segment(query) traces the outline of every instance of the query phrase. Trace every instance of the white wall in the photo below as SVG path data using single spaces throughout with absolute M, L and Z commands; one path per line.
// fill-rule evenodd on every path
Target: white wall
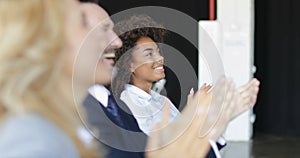
M 200 21 L 199 24 L 200 31 L 199 32 L 199 49 L 205 47 L 205 41 L 201 40 L 201 34 L 205 31 L 211 36 L 220 54 L 224 66 L 225 74 L 233 79 L 238 86 L 242 85 L 248 81 L 253 75 L 253 30 L 254 4 L 253 0 L 218 0 L 217 5 L 217 21 Z M 251 120 L 253 120 L 252 111 L 248 111 L 233 121 L 229 126 L 225 134 L 226 140 L 241 141 L 245 141 L 250 139 L 252 135 L 252 125 Z M 200 85 L 205 82 L 211 82 L 211 79 L 208 68 L 203 63 L 203 59 L 200 59 L 199 67 Z

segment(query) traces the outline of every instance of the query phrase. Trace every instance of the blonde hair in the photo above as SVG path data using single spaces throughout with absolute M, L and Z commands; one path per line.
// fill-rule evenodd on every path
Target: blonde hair
M 64 34 L 64 17 L 65 13 L 64 8 L 69 7 L 64 5 L 65 3 L 60 0 L 0 0 L 0 93 L 0 115 L 2 121 L 7 116 L 18 115 L 30 113 L 37 113 L 49 120 L 55 123 L 67 133 L 76 145 L 82 157 L 95 157 L 95 148 L 87 148 L 77 136 L 77 128 L 80 123 L 73 100 L 69 91 L 63 88 L 60 81 L 63 78 L 71 78 L 62 72 L 63 60 L 66 54 L 63 46 L 65 41 Z

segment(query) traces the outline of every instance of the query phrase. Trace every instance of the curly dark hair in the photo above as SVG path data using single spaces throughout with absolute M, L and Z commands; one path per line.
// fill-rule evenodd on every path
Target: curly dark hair
M 133 15 L 129 19 L 121 21 L 115 24 L 114 30 L 119 36 L 123 43 L 122 47 L 116 50 L 116 62 L 113 80 L 111 85 L 112 91 L 114 95 L 120 97 L 121 93 L 124 89 L 125 84 L 131 83 L 131 76 L 130 65 L 132 58 L 132 49 L 136 44 L 139 39 L 143 37 L 147 37 L 151 38 L 155 42 L 160 43 L 164 43 L 164 38 L 167 33 L 167 31 L 164 27 L 153 20 L 150 16 L 146 15 Z

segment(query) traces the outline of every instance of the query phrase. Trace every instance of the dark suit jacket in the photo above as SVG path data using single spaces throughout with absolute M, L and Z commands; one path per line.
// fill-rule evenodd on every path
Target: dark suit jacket
M 107 158 L 144 158 L 144 153 L 147 137 L 139 128 L 136 120 L 135 120 L 126 104 L 119 99 L 115 97 L 118 107 L 118 111 L 124 124 L 123 128 L 118 126 L 115 124 L 116 120 L 114 116 L 109 112 L 108 112 L 106 108 L 92 96 L 88 95 L 84 102 L 84 107 L 87 113 L 88 126 L 90 126 L 90 129 L 97 129 L 99 133 L 96 136 L 101 144 L 107 149 Z
M 107 158 L 144 158 L 144 153 L 147 137 L 139 128 L 136 120 L 133 116 L 128 107 L 125 103 L 118 98 L 115 99 L 119 107 L 119 113 L 124 124 L 123 128 L 117 126 L 113 115 L 92 96 L 88 95 L 84 102 L 84 107 L 87 113 L 87 119 L 89 124 L 91 128 L 95 128 L 99 131 L 99 135 L 97 137 L 100 143 L 106 147 L 107 151 Z M 216 158 L 215 152 L 211 148 L 206 158 Z M 217 143 L 219 149 L 224 147 Z

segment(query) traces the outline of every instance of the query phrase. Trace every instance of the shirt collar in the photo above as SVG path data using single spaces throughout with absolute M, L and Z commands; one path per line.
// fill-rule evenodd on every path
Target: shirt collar
M 107 107 L 108 101 L 108 97 L 111 93 L 110 92 L 105 86 L 101 85 L 95 85 L 91 87 L 88 90 L 91 95 L 97 100 L 105 107 Z
M 148 100 L 150 100 L 152 98 L 151 93 L 150 91 L 150 94 L 139 88 L 135 86 L 130 84 L 126 84 L 125 86 L 125 90 L 129 91 L 129 92 L 134 94 L 141 98 Z

